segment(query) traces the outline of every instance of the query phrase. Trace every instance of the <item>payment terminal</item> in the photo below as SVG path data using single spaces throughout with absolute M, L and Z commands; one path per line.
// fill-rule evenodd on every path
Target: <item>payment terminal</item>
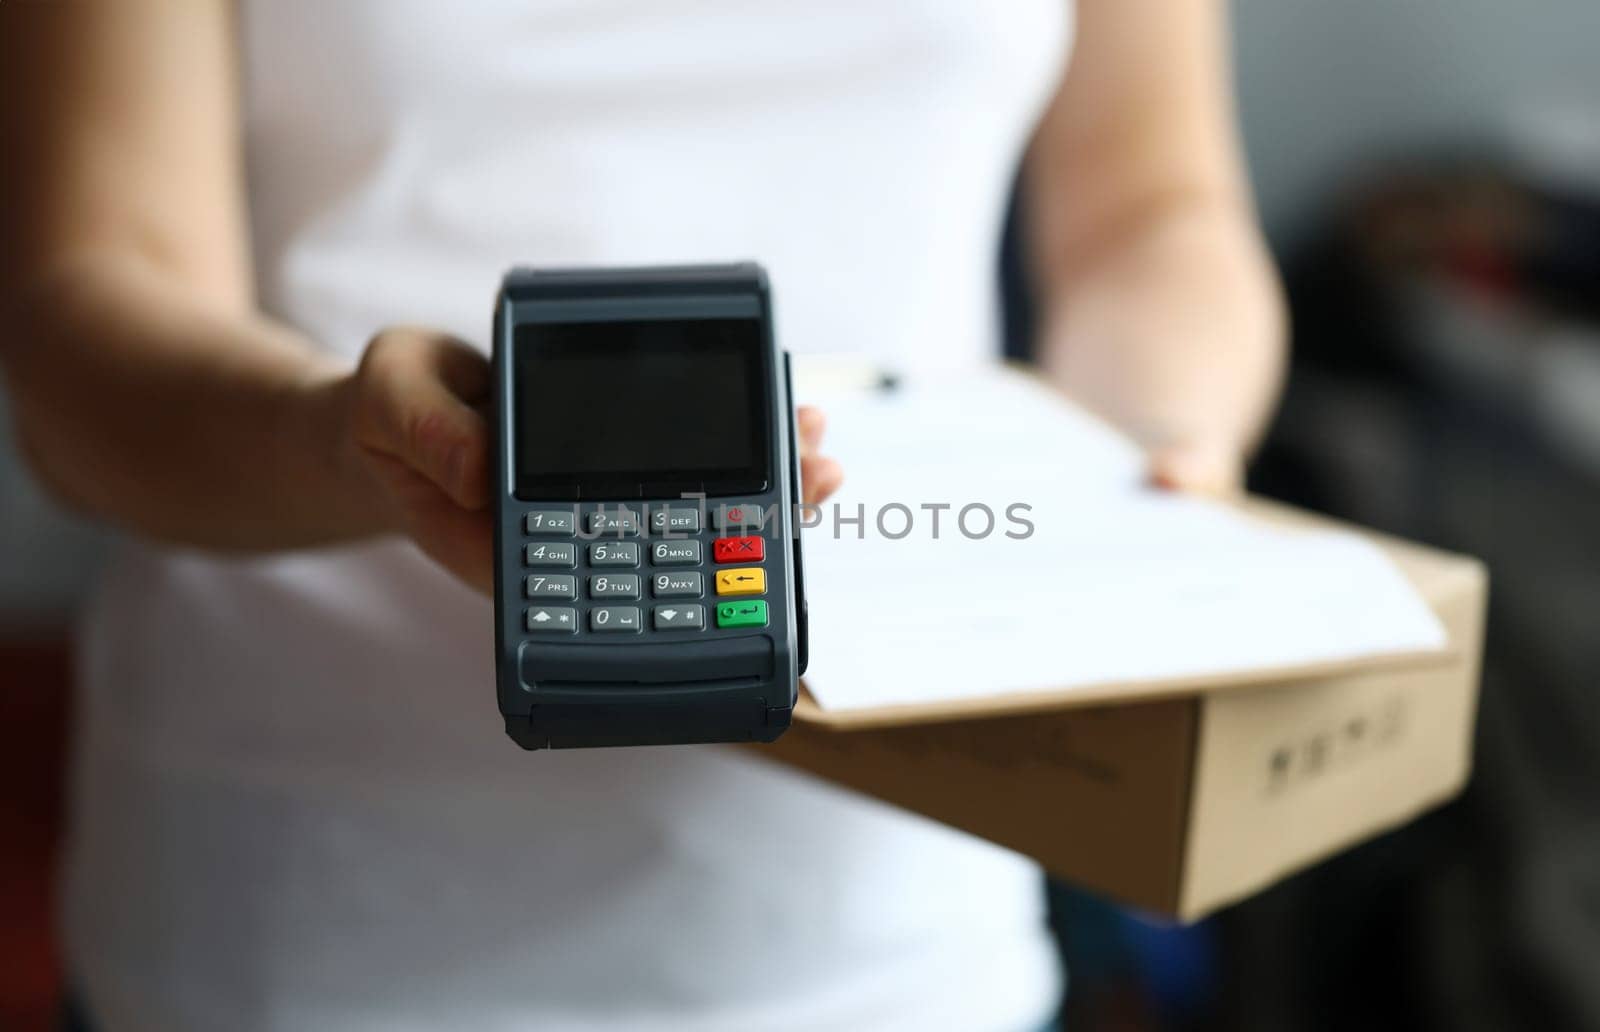
M 514 270 L 506 276 L 497 302 L 493 347 L 496 442 L 495 594 L 498 700 L 509 736 L 526 749 L 774 740 L 788 727 L 806 652 L 806 625 L 795 509 L 801 492 L 787 357 L 775 348 L 767 276 L 757 264 L 619 269 Z

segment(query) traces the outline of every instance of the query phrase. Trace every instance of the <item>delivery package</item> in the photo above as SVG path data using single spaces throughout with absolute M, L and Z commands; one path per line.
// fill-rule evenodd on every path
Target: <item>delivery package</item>
M 803 534 L 812 657 L 791 731 L 761 754 L 1033 857 L 1051 874 L 1155 914 L 1190 920 L 1237 900 L 1323 857 L 1398 825 L 1459 792 L 1470 770 L 1488 577 L 1478 561 L 1374 535 L 1257 500 L 1219 505 L 1147 489 L 1138 452 L 1031 379 L 998 369 L 864 398 L 826 398 L 833 448 L 848 459 L 849 483 Z

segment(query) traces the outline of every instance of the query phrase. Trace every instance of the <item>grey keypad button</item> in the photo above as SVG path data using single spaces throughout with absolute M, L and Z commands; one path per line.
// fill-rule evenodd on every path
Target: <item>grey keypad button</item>
M 543 606 L 528 608 L 526 615 L 526 627 L 529 632 L 575 633 L 577 629 L 578 623 L 575 609 L 563 607 L 548 607 Z
M 640 595 L 640 577 L 635 574 L 601 574 L 589 576 L 589 596 L 594 599 L 638 599 Z
M 526 534 L 533 535 L 571 536 L 576 532 L 576 514 L 570 509 L 554 509 L 529 511 L 525 516 L 524 523 Z
M 703 575 L 698 572 L 683 572 L 681 573 L 662 573 L 651 576 L 652 595 L 657 598 L 668 598 L 683 597 L 698 598 L 704 594 Z
M 589 533 L 594 535 L 637 536 L 640 530 L 640 517 L 637 511 L 620 507 L 600 510 L 589 513 L 587 517 L 587 528 Z
M 766 511 L 758 505 L 746 503 L 731 502 L 709 504 L 708 509 L 712 528 L 719 531 L 734 529 L 743 529 L 758 530 L 763 528 Z
M 525 549 L 525 565 L 531 567 L 572 568 L 576 561 L 576 545 L 570 542 L 541 542 L 526 544 Z
M 653 611 L 654 628 L 658 630 L 674 630 L 678 629 L 693 630 L 702 629 L 705 625 L 704 609 L 701 605 L 693 604 L 656 606 Z
M 702 542 L 697 541 L 666 541 L 653 543 L 650 547 L 651 563 L 658 566 L 681 565 L 696 565 L 702 562 Z
M 649 532 L 654 535 L 669 534 L 687 534 L 702 530 L 701 515 L 698 509 L 690 508 L 667 508 L 651 511 L 649 515 Z
M 590 630 L 597 632 L 627 632 L 638 633 L 642 628 L 641 611 L 638 607 L 624 606 L 599 606 L 589 610 Z
M 589 545 L 588 555 L 590 567 L 638 567 L 640 559 L 640 545 L 635 542 L 601 542 Z
M 531 599 L 572 599 L 576 597 L 576 577 L 567 575 L 532 574 L 525 578 L 525 596 Z

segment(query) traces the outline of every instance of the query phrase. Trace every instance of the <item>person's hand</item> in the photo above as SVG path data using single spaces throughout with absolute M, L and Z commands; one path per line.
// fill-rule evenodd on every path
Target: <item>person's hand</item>
M 347 444 L 354 459 L 375 484 L 386 525 L 409 536 L 429 556 L 471 586 L 489 594 L 493 584 L 492 524 L 489 509 L 492 442 L 487 417 L 491 377 L 488 359 L 467 344 L 442 333 L 414 328 L 389 328 L 370 340 L 357 368 L 344 385 Z
M 491 377 L 488 359 L 470 346 L 445 334 L 414 328 L 390 328 L 376 335 L 367 347 L 356 371 L 343 383 L 346 437 L 351 455 L 376 486 L 386 525 L 409 535 L 424 552 L 468 584 L 486 593 L 492 591 L 493 571 L 490 470 L 492 446 L 488 414 Z M 839 463 L 818 453 L 825 424 L 821 412 L 804 406 L 798 412 L 805 500 L 815 504 L 830 495 L 843 479 Z
M 1161 488 L 1213 496 L 1233 495 L 1243 489 L 1244 463 L 1240 450 L 1224 446 L 1193 442 L 1166 444 L 1148 450 L 1148 469 L 1151 482 Z
M 822 410 L 809 406 L 799 406 L 796 411 L 800 454 L 803 501 L 808 504 L 820 504 L 835 492 L 843 481 L 843 469 L 836 460 L 819 454 L 826 423 Z

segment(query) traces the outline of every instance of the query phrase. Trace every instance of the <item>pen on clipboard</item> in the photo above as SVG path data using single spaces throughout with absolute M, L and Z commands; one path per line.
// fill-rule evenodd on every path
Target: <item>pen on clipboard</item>
M 822 396 L 862 392 L 892 392 L 900 386 L 901 378 L 897 372 L 868 358 L 850 355 L 796 355 L 794 370 L 796 393 L 802 396 Z

